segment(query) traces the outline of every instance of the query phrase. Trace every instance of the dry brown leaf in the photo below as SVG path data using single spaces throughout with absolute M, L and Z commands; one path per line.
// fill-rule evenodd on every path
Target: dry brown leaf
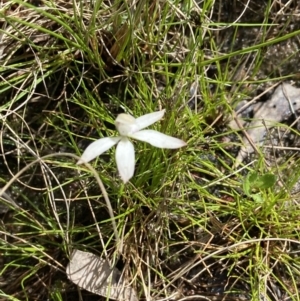
M 111 267 L 108 261 L 97 256 L 91 253 L 78 250 L 75 249 L 71 255 L 71 259 L 66 269 L 67 277 L 74 283 L 80 287 L 91 292 L 114 300 L 123 301 L 138 301 L 136 292 L 123 277 L 123 276 L 119 270 Z
M 266 132 L 266 128 L 271 128 L 277 123 L 282 121 L 294 111 L 300 110 L 300 89 L 294 87 L 287 83 L 285 83 L 278 86 L 274 92 L 271 98 L 258 108 L 254 114 L 253 121 L 249 124 L 249 128 L 247 132 L 249 136 L 255 144 L 259 146 L 263 143 Z M 237 157 L 235 166 L 238 166 L 248 154 L 252 153 L 254 150 L 249 140 L 245 137 L 243 140 L 243 144 Z

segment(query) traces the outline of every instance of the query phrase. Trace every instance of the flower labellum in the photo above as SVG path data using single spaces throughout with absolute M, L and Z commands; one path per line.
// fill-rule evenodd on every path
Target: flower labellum
M 90 144 L 85 150 L 77 164 L 81 164 L 92 160 L 106 151 L 116 144 L 117 144 L 116 153 L 116 160 L 119 173 L 124 183 L 128 182 L 132 177 L 134 173 L 135 163 L 135 153 L 133 143 L 128 139 L 130 138 L 146 142 L 158 148 L 175 149 L 185 146 L 187 144 L 180 139 L 169 136 L 154 130 L 142 130 L 145 128 L 160 120 L 164 116 L 165 110 L 154 112 L 135 118 L 128 114 L 123 113 L 118 115 L 115 121 L 115 125 L 120 135 L 117 137 L 108 137 L 99 139 Z

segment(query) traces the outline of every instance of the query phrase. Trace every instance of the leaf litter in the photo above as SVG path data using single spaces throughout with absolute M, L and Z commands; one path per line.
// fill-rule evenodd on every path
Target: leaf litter
M 137 294 L 134 288 L 131 287 L 126 279 L 124 279 L 124 275 L 116 268 L 111 266 L 109 261 L 91 253 L 82 251 L 75 249 L 71 255 L 70 261 L 66 269 L 67 276 L 73 283 L 86 290 L 95 294 L 115 300 L 122 301 L 138 301 Z
M 277 87 L 271 97 L 263 104 L 258 103 L 253 106 L 254 117 L 246 129 L 248 136 L 243 138 L 243 144 L 236 158 L 235 166 L 237 167 L 248 155 L 254 152 L 252 144 L 249 140 L 251 139 L 254 144 L 258 146 L 263 145 L 266 136 L 267 130 L 273 127 L 278 123 L 283 121 L 300 109 L 300 89 L 293 86 L 287 83 L 283 83 Z M 228 125 L 232 128 L 238 128 L 235 119 Z M 238 120 L 243 124 L 242 114 L 237 115 Z

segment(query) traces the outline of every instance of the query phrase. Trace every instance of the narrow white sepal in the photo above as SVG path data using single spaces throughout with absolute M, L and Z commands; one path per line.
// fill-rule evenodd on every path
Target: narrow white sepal
M 136 118 L 136 122 L 138 129 L 139 130 L 143 129 L 149 126 L 158 121 L 164 116 L 165 110 L 166 109 L 159 111 L 147 114 L 140 117 Z
M 121 138 L 122 137 L 105 137 L 107 138 L 102 138 L 97 140 L 93 142 L 86 148 L 81 157 L 77 163 L 78 164 L 86 163 L 92 160 L 106 151 L 116 144 L 118 143 Z
M 154 130 L 144 130 L 131 134 L 130 137 L 138 140 L 146 142 L 156 147 L 161 148 L 172 149 L 176 149 L 185 146 L 186 144 L 185 142 L 177 138 L 172 137 L 159 132 Z
M 116 160 L 119 173 L 124 183 L 128 182 L 133 176 L 134 172 L 135 164 L 135 153 L 133 144 L 125 137 L 120 140 L 120 141 L 117 146 L 116 151 Z

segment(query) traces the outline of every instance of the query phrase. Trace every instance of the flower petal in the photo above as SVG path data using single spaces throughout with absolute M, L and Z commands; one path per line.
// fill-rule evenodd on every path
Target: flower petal
M 93 142 L 86 148 L 81 157 L 77 163 L 78 164 L 86 163 L 92 160 L 103 153 L 109 149 L 114 145 L 120 141 L 121 137 L 105 137 L 107 138 L 102 138 L 97 140 Z
M 138 129 L 139 130 L 140 130 L 149 126 L 158 121 L 164 116 L 165 110 L 166 109 L 159 111 L 147 114 L 140 117 L 136 118 L 136 122 Z
M 126 136 L 138 130 L 136 123 L 136 119 L 132 116 L 128 114 L 122 113 L 118 115 L 115 121 L 115 125 L 118 131 L 121 136 Z
M 120 142 L 118 143 L 116 151 L 116 160 L 119 173 L 124 183 L 128 182 L 132 177 L 134 173 L 135 165 L 135 153 L 133 144 L 126 138 L 122 138 Z
M 182 147 L 186 145 L 186 143 L 180 139 L 169 136 L 154 130 L 144 130 L 131 134 L 130 137 L 138 140 L 146 142 L 154 146 L 159 148 L 174 149 Z

